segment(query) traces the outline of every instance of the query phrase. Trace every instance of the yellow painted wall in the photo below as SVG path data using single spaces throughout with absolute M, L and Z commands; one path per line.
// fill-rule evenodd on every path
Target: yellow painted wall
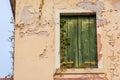
M 56 71 L 56 49 L 56 31 L 56 26 L 60 24 L 55 21 L 58 21 L 56 17 L 56 12 L 60 10 L 77 10 L 92 11 L 97 13 L 97 26 L 98 48 L 98 59 L 100 64 L 103 68 L 98 69 L 94 70 L 89 69 L 81 70 L 82 71 L 77 70 L 65 71 L 68 72 L 73 73 L 72 75 L 56 76 L 59 77 L 81 77 L 82 73 L 103 73 L 102 77 L 106 77 L 110 80 L 120 80 L 120 63 L 120 12 L 120 1 L 118 0 L 16 0 L 15 24 L 16 25 L 15 32 L 15 44 L 14 65 L 14 80 L 53 80 L 54 76 L 54 74 Z M 81 73 L 75 76 L 74 72 L 79 73 Z M 85 76 L 89 74 L 84 74 Z

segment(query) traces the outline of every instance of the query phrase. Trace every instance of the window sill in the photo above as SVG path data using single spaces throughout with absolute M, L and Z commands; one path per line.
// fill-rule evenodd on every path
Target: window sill
M 90 68 L 87 68 L 83 69 L 67 69 L 63 70 L 63 71 L 59 69 L 56 73 L 61 74 L 104 74 L 105 73 L 105 69 L 103 68 L 96 68 L 92 69 Z

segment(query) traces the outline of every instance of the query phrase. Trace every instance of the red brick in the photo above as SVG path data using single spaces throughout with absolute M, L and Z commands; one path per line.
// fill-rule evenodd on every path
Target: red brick
M 14 80 L 11 78 L 0 78 L 0 80 Z

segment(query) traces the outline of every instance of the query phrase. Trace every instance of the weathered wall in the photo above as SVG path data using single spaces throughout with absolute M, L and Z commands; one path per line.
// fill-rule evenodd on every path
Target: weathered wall
M 55 34 L 56 24 L 60 24 L 56 22 L 56 18 L 55 16 L 56 10 L 75 9 L 81 10 L 79 9 L 89 10 L 97 13 L 97 26 L 98 52 L 98 56 L 99 64 L 103 66 L 103 70 L 104 76 L 108 78 L 108 80 L 120 80 L 120 63 L 120 14 L 120 1 L 118 0 L 16 0 L 15 25 L 16 23 L 15 34 L 15 45 L 14 74 L 14 80 L 53 80 L 53 76 L 56 70 L 55 67 L 55 49 L 56 49 L 55 45 L 56 39 Z M 84 69 L 90 73 L 94 73 L 88 69 Z M 61 77 L 74 77 L 71 75 L 63 76 Z M 81 77 L 81 75 L 76 75 L 76 77 Z M 99 74 L 94 76 L 100 77 Z M 88 76 L 88 74 L 87 74 L 83 76 Z M 97 70 L 94 72 L 97 73 Z M 74 69 L 73 72 L 74 74 Z

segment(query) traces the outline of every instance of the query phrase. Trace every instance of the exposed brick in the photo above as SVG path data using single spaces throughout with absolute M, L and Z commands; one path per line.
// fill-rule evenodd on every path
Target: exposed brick
M 11 78 L 0 78 L 0 80 L 14 80 Z

